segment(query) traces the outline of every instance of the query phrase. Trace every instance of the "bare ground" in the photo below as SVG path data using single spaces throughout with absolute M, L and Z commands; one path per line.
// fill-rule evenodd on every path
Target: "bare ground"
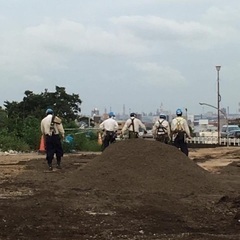
M 125 141 L 112 145 L 102 153 L 82 153 L 65 155 L 63 159 L 63 169 L 49 172 L 44 155 L 35 153 L 29 154 L 5 155 L 0 156 L 0 207 L 0 239 L 122 239 L 153 239 L 171 240 L 176 239 L 193 240 L 219 240 L 223 239 L 234 240 L 240 239 L 240 170 L 239 163 L 240 147 L 227 147 L 190 149 L 189 159 L 174 147 L 142 140 L 136 141 Z

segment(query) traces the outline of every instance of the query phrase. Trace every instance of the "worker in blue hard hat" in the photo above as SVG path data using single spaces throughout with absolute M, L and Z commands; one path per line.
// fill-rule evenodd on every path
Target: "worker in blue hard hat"
M 110 117 L 108 118 L 112 118 L 113 117 L 114 119 L 115 115 L 114 112 L 109 112 L 108 116 Z
M 110 112 L 108 115 L 108 119 L 104 120 L 99 126 L 102 131 L 103 131 L 102 138 L 102 151 L 108 147 L 108 146 L 116 141 L 117 132 L 118 128 L 118 124 L 116 120 L 115 119 L 114 120 L 115 116 L 114 112 Z
M 189 152 L 187 143 L 186 138 L 191 138 L 190 131 L 189 127 L 186 120 L 182 116 L 182 111 L 179 107 L 176 111 L 176 117 L 172 120 L 171 124 L 172 138 L 173 144 L 178 148 L 179 148 L 187 157 Z
M 42 119 L 41 124 L 41 131 L 44 137 L 45 141 L 46 153 L 46 157 L 49 169 L 49 170 L 53 170 L 52 162 L 54 158 L 55 153 L 56 154 L 57 166 L 58 169 L 61 169 L 61 159 L 63 155 L 63 150 L 62 145 L 61 138 L 64 138 L 64 134 L 65 132 L 60 118 L 54 115 L 54 111 L 50 108 L 49 107 L 46 111 L 46 116 Z

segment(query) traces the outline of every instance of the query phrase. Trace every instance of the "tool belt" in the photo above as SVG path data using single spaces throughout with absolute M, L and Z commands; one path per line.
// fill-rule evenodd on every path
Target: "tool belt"
M 129 132 L 129 139 L 138 138 L 138 132 L 130 131 Z

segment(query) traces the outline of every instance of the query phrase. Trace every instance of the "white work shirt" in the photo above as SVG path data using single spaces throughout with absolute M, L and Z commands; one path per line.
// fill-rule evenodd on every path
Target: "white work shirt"
M 51 137 L 52 133 L 50 129 L 53 115 L 52 114 L 48 114 L 45 118 L 42 119 L 41 124 L 41 131 L 43 135 L 50 135 Z M 54 123 L 54 130 L 55 134 L 61 134 L 63 138 L 64 136 L 64 130 L 62 124 L 63 123 L 56 124 L 58 123 Z M 55 118 L 58 118 L 60 120 L 59 118 L 55 116 Z
M 166 130 L 166 132 L 170 138 L 170 126 L 169 122 L 165 119 L 159 118 L 159 120 L 157 120 L 153 126 L 152 131 L 153 135 L 156 135 L 159 127 L 160 126 L 160 122 L 161 124 Z
M 190 132 L 187 122 L 183 117 L 179 116 L 178 116 L 172 120 L 171 125 L 171 131 L 175 132 L 173 131 L 176 129 L 177 125 L 178 121 L 179 122 L 183 130 L 187 135 L 187 137 L 191 138 Z M 174 135 L 176 135 L 175 133 Z
M 111 117 L 112 118 L 109 118 L 105 120 L 99 125 L 100 129 L 108 131 L 117 131 L 118 129 L 118 124 L 116 120 Z
M 126 121 L 122 130 L 123 135 L 126 130 L 133 131 L 133 124 L 134 126 L 134 132 L 135 132 L 139 133 L 139 129 L 141 128 L 146 131 L 146 127 L 138 118 L 132 117 Z M 132 121 L 133 119 L 133 123 L 132 125 Z

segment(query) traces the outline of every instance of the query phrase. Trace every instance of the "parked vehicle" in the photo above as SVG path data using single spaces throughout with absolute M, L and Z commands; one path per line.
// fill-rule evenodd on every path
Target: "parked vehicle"
M 240 130 L 232 130 L 234 131 L 230 131 L 228 135 L 229 138 L 240 138 Z
M 222 138 L 227 137 L 227 136 L 231 131 L 235 131 L 239 130 L 240 132 L 240 127 L 237 125 L 223 125 L 221 131 L 221 136 Z

